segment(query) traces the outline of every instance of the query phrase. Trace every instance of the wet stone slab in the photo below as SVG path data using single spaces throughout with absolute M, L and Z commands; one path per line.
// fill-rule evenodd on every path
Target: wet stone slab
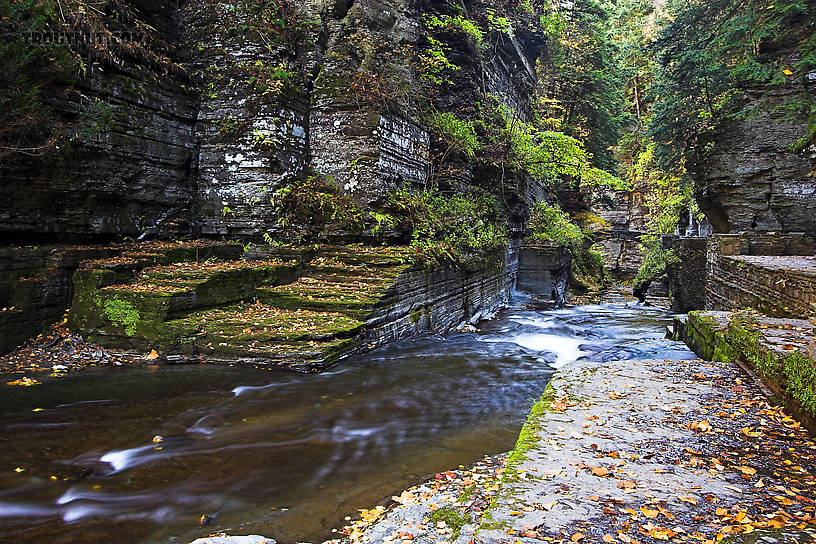
M 516 451 L 511 454 L 497 502 L 483 515 L 476 543 L 560 541 L 585 542 L 714 542 L 731 537 L 741 542 L 764 535 L 784 542 L 809 541 L 816 532 L 813 518 L 816 448 L 805 430 L 779 408 L 771 406 L 755 384 L 736 364 L 696 361 L 639 360 L 607 363 L 577 362 L 560 370 L 525 426 Z

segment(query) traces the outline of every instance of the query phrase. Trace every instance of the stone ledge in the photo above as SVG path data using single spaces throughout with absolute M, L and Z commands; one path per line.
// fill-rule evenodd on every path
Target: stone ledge
M 809 347 L 816 339 L 816 325 L 811 321 L 777 318 L 744 312 L 730 312 L 701 311 L 689 313 L 687 321 L 675 319 L 675 332 L 677 339 L 683 340 L 699 356 L 707 360 L 744 363 L 761 378 L 785 406 L 799 417 L 811 428 L 816 429 L 816 363 L 809 353 Z
M 581 361 L 560 369 L 530 416 L 515 451 L 511 455 L 497 499 L 484 515 L 473 542 L 477 544 L 560 542 L 632 542 L 685 541 L 715 542 L 731 536 L 739 540 L 745 532 L 778 537 L 791 532 L 797 538 L 811 538 L 810 515 L 800 509 L 816 497 L 809 488 L 785 504 L 795 505 L 779 517 L 782 485 L 805 488 L 815 482 L 812 472 L 799 466 L 799 458 L 814 459 L 816 448 L 797 422 L 769 403 L 738 366 L 723 362 L 644 360 L 606 363 Z M 786 517 L 794 510 L 808 520 Z

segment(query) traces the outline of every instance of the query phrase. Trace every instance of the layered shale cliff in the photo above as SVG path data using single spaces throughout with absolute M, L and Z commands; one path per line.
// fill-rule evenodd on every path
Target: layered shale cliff
M 0 163 L 0 230 L 6 238 L 89 240 L 129 236 L 227 235 L 259 237 L 273 228 L 269 196 L 311 170 L 327 176 L 360 204 L 377 207 L 387 192 L 405 184 L 425 187 L 436 172 L 433 157 L 441 153 L 414 98 L 417 74 L 414 67 L 428 43 L 424 19 L 449 8 L 430 2 L 329 1 L 253 3 L 189 0 L 178 5 L 135 0 L 127 3 L 135 15 L 127 28 L 150 27 L 154 31 L 138 46 L 161 59 L 163 69 L 148 65 L 123 42 L 112 59 L 100 58 L 88 74 L 49 98 L 49 105 L 67 121 L 87 121 L 69 147 L 48 158 L 15 156 Z M 544 38 L 521 29 L 509 35 L 494 33 L 491 56 L 482 56 L 465 38 L 448 31 L 450 61 L 457 66 L 453 79 L 437 86 L 436 108 L 471 105 L 488 95 L 495 96 L 523 118 L 528 117 L 537 57 L 543 52 Z M 449 178 L 460 192 L 472 183 L 486 186 L 499 172 L 472 172 L 473 165 L 464 161 Z M 519 194 L 541 195 L 542 188 L 522 189 Z
M 743 109 L 747 115 L 727 120 L 720 124 L 713 139 L 715 143 L 708 152 L 702 154 L 692 168 L 697 202 L 718 233 L 732 233 L 744 231 L 816 232 L 816 148 L 805 144 L 810 125 L 806 115 L 797 113 L 797 102 L 813 101 L 816 94 L 816 73 L 811 72 L 802 80 L 790 79 L 784 86 L 746 89 Z
M 43 90 L 45 104 L 69 137 L 51 155 L 35 156 L 24 153 L 3 156 L 0 165 L 0 234 L 6 243 L 91 244 L 82 259 L 115 257 L 101 268 L 123 272 L 117 259 L 132 249 L 108 242 L 201 238 L 292 243 L 312 241 L 280 218 L 279 203 L 299 180 L 317 177 L 337 189 L 329 196 L 363 215 L 362 225 L 334 231 L 329 238 L 332 243 L 363 242 L 410 243 L 410 230 L 389 216 L 390 197 L 397 189 L 434 189 L 449 195 L 490 194 L 500 205 L 499 216 L 510 232 L 510 248 L 518 246 L 529 205 L 547 195 L 543 181 L 479 163 L 464 153 L 453 153 L 429 122 L 429 115 L 475 111 L 475 104 L 490 99 L 515 119 L 530 120 L 537 62 L 547 43 L 536 24 L 526 22 L 469 34 L 449 24 L 450 20 L 488 19 L 480 3 L 454 7 L 433 2 L 393 2 L 370 0 L 235 2 L 195 0 L 173 3 L 134 0 L 111 2 L 104 12 L 81 15 L 76 25 L 109 40 L 99 47 L 71 49 L 90 68 L 71 80 Z M 504 257 L 476 265 L 417 268 L 392 287 L 403 301 L 391 300 L 375 316 L 379 333 L 366 332 L 369 345 L 421 330 L 446 328 L 492 310 L 507 298 L 518 268 L 518 250 L 506 249 Z M 62 246 L 39 249 L 8 248 L 10 258 L 0 266 L 4 283 L 0 319 L 5 325 L 22 324 L 15 334 L 2 338 L 0 349 L 8 350 L 55 319 L 85 288 L 92 304 L 103 304 L 94 287 L 75 284 L 97 265 L 63 256 Z M 102 339 L 126 338 L 116 345 L 132 344 L 120 325 L 80 304 L 72 325 Z M 47 301 L 19 289 L 28 276 L 48 278 Z M 221 272 L 201 269 L 201 259 L 185 256 L 195 283 Z M 131 284 L 141 271 L 138 266 L 113 283 Z M 179 309 L 151 318 L 159 324 L 179 318 Z M 161 339 L 169 346 L 178 339 Z

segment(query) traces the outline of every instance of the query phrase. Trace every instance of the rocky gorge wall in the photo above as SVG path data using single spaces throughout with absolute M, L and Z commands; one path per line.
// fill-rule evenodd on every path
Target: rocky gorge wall
M 0 247 L 0 354 L 7 352 L 21 344 L 27 339 L 40 333 L 63 316 L 71 297 L 71 276 L 83 260 L 113 256 L 117 252 L 111 248 L 99 247 L 87 247 L 71 248 L 30 246 L 32 247 Z
M 722 124 L 717 131 L 713 148 L 696 162 L 691 168 L 695 183 L 696 200 L 717 232 L 726 233 L 744 231 L 816 232 L 816 150 L 812 145 L 800 151 L 794 150 L 797 140 L 803 137 L 808 129 L 808 119 L 787 114 L 785 105 L 799 99 L 813 100 L 816 93 L 816 73 L 811 73 L 801 82 L 793 82 L 777 88 L 749 89 L 743 109 L 750 114 L 741 119 L 732 119 Z
M 544 298 L 548 298 L 560 303 L 564 301 L 567 285 L 570 275 L 572 260 L 571 254 L 566 249 L 555 246 L 539 246 L 528 244 L 523 244 L 520 250 L 518 261 L 518 277 L 516 287 L 521 291 Z
M 263 10 L 242 2 L 231 4 L 201 0 L 158 6 L 135 0 L 130 3 L 144 23 L 157 29 L 158 36 L 144 47 L 156 47 L 170 68 L 160 75 L 126 55 L 114 63 L 101 63 L 91 76 L 76 82 L 72 100 L 52 102 L 62 116 L 75 118 L 89 96 L 104 110 L 105 123 L 99 123 L 55 157 L 1 163 L 0 235 L 15 242 L 27 238 L 74 240 L 182 236 L 259 237 L 275 228 L 272 199 L 274 192 L 313 170 L 325 176 L 364 207 L 378 207 L 388 192 L 403 185 L 425 187 L 433 176 L 461 192 L 470 184 L 489 185 L 491 173 L 474 174 L 465 160 L 450 181 L 432 166 L 440 152 L 411 96 L 416 83 L 413 65 L 422 47 L 424 17 L 446 8 L 431 2 L 313 0 L 297 4 L 281 2 L 274 17 L 290 17 L 284 29 Z M 485 62 L 467 41 L 450 33 L 446 39 L 463 42 L 449 53 L 458 66 L 451 86 L 445 83 L 438 97 L 441 107 L 472 104 L 491 93 L 526 119 L 535 82 L 535 63 L 544 46 L 544 39 L 521 29 L 514 35 L 496 40 L 495 52 Z M 529 179 L 519 180 L 520 196 L 539 195 L 545 190 Z M 375 83 L 405 95 L 383 97 Z
M 508 302 L 517 277 L 519 251 L 516 245 L 482 264 L 470 267 L 411 265 L 409 247 L 296 246 L 244 250 L 236 243 L 200 242 L 194 246 L 172 243 L 131 245 L 107 250 L 117 250 L 112 258 L 96 258 L 79 262 L 72 279 L 73 292 L 67 325 L 91 341 L 138 359 L 153 349 L 162 360 L 281 366 L 303 371 L 319 371 L 351 355 L 424 332 L 443 332 L 490 316 Z
M 171 3 L 130 0 L 124 4 L 136 15 L 126 21 L 101 19 L 112 30 L 150 28 L 149 39 L 124 46 L 97 61 L 87 77 L 78 77 L 65 93 L 45 96 L 55 113 L 71 122 L 83 117 L 90 103 L 101 113 L 54 157 L 0 161 L 0 241 L 11 243 L 77 243 L 94 245 L 114 240 L 148 240 L 186 237 L 253 240 L 276 234 L 275 193 L 313 172 L 321 174 L 366 211 L 380 208 L 391 191 L 400 187 L 423 188 L 437 184 L 449 193 L 468 193 L 473 186 L 498 187 L 498 178 L 516 191 L 503 196 L 503 214 L 513 238 L 521 237 L 526 206 L 547 194 L 544 185 L 526 176 L 507 180 L 502 172 L 475 171 L 467 159 L 440 170 L 437 163 L 444 143 L 433 137 L 415 100 L 417 55 L 423 51 L 428 16 L 452 9 L 434 2 L 315 0 L 257 5 L 250 2 L 225 3 L 199 0 Z M 526 28 L 493 37 L 491 56 L 485 58 L 465 36 L 442 29 L 451 61 L 459 66 L 435 94 L 439 109 L 470 107 L 490 93 L 522 119 L 528 119 L 536 81 L 535 62 L 544 51 L 545 39 Z M 73 294 L 69 278 L 78 264 L 74 260 L 43 265 L 59 278 L 42 289 L 47 302 L 33 295 L 24 302 L 5 295 L 2 301 L 26 331 L 1 343 L 5 350 L 59 317 Z M 501 297 L 516 269 L 517 256 L 507 259 L 503 280 L 469 277 L 465 287 L 453 285 L 460 280 L 435 278 L 462 299 L 461 311 L 451 312 L 451 302 L 428 305 L 433 322 L 446 326 L 454 314 L 465 320 Z M 30 270 L 42 268 L 35 251 L 9 246 L 10 257 L 2 273 L 7 292 L 24 291 Z M 344 241 L 357 240 L 360 234 L 349 234 Z
M 511 247 L 499 261 L 475 270 L 466 270 L 447 267 L 439 269 L 410 269 L 402 273 L 396 282 L 376 305 L 368 320 L 363 342 L 368 345 L 382 345 L 420 333 L 432 331 L 443 332 L 464 324 L 473 324 L 492 315 L 502 307 L 508 304 L 519 272 L 519 246 Z

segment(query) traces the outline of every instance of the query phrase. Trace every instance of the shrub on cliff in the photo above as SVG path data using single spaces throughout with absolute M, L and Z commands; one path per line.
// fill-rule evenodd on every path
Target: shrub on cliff
M 312 175 L 298 180 L 274 193 L 271 200 L 277 214 L 277 225 L 288 240 L 300 242 L 325 240 L 329 236 L 351 233 L 359 234 L 365 224 L 365 213 L 350 197 L 343 195 L 338 187 L 320 175 Z
M 110 0 L 94 6 L 80 0 L 0 0 L 0 90 L 0 160 L 16 155 L 44 156 L 56 150 L 62 145 L 111 128 L 110 108 L 98 98 L 83 95 L 76 82 L 88 76 L 90 70 L 113 67 L 115 72 L 125 65 L 142 72 L 145 78 L 160 79 L 169 74 L 185 77 L 185 72 L 169 57 L 169 46 L 156 29 L 145 21 L 133 2 Z
M 571 219 L 569 215 L 556 206 L 540 201 L 533 207 L 528 225 L 527 243 L 541 242 L 556 245 L 568 249 L 572 256 L 572 264 L 569 281 L 570 288 L 580 293 L 601 290 L 606 279 L 603 256 L 591 247 L 595 239 L 592 229 L 585 231 Z M 601 219 L 584 212 L 582 219 L 593 228 L 604 226 Z
M 529 232 L 528 239 L 532 241 L 551 243 L 572 250 L 576 250 L 582 247 L 584 240 L 584 236 L 580 227 L 571 221 L 569 215 L 564 212 L 556 205 L 551 205 L 542 201 L 537 203 L 532 209 L 528 227 Z
M 468 195 L 456 194 L 449 195 L 432 189 L 416 192 L 402 189 L 391 194 L 389 204 L 401 225 L 411 236 L 411 246 L 416 252 L 417 260 L 430 266 L 452 264 L 466 268 L 477 268 L 499 263 L 508 241 L 507 225 L 499 213 L 499 207 L 494 197 L 479 189 L 473 189 Z
M 715 130 L 726 120 L 757 114 L 744 108 L 745 89 L 753 88 L 788 86 L 802 90 L 799 96 L 776 108 L 778 117 L 793 117 L 807 122 L 809 126 L 800 147 L 804 147 L 816 133 L 816 103 L 806 89 L 809 74 L 816 66 L 816 33 L 812 32 L 816 19 L 816 5 L 812 1 L 792 0 L 769 2 L 758 0 L 675 0 L 667 4 L 667 21 L 657 42 L 660 69 L 651 93 L 658 97 L 650 124 L 650 134 L 659 145 L 661 166 L 683 173 L 684 161 L 704 155 L 717 145 Z

